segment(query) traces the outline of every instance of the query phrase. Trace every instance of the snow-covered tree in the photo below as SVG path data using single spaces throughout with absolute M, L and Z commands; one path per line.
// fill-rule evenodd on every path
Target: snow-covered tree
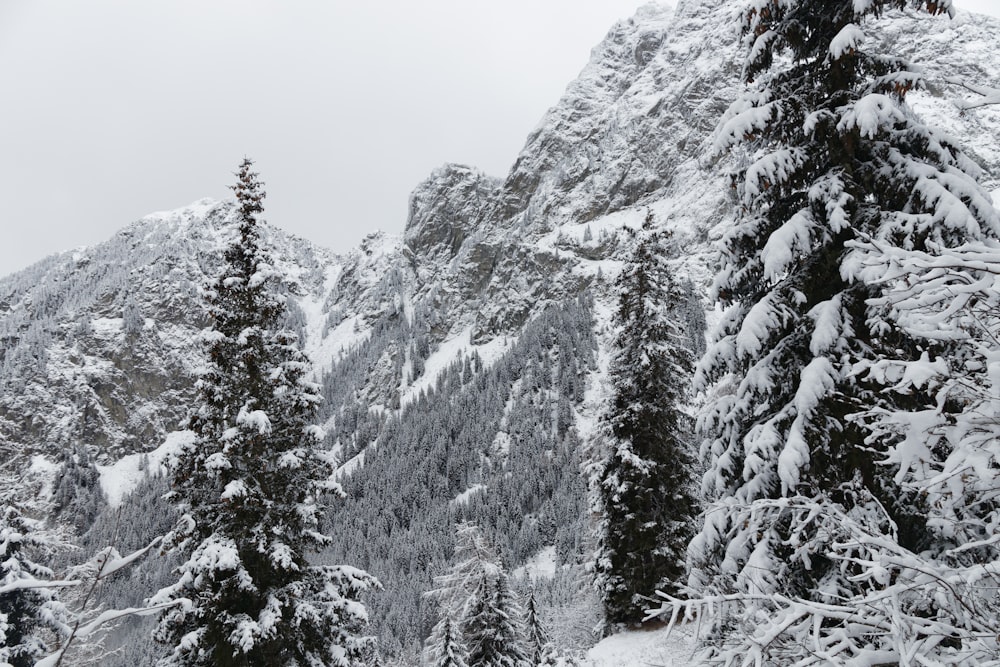
M 449 617 L 459 621 L 466 616 L 474 594 L 482 579 L 493 581 L 501 577 L 506 577 L 498 556 L 476 525 L 470 522 L 464 522 L 456 525 L 453 564 L 446 573 L 434 577 L 434 588 L 425 595 L 439 605 L 441 618 Z
M 145 319 L 137 302 L 131 293 L 126 299 L 123 307 L 122 316 L 122 330 L 127 340 L 132 340 L 139 336 L 145 324 Z
M 319 401 L 318 387 L 304 378 L 309 367 L 292 334 L 280 329 L 285 305 L 277 289 L 280 277 L 261 241 L 262 185 L 249 160 L 244 160 L 237 173 L 238 235 L 226 251 L 223 270 L 207 292 L 212 325 L 206 336 L 210 364 L 199 382 L 201 405 L 191 418 L 190 427 L 197 437 L 179 453 L 172 471 L 173 495 L 185 513 L 182 527 L 172 536 L 189 557 L 179 568 L 179 581 L 155 595 L 153 602 L 185 598 L 190 602 L 163 615 L 156 637 L 174 647 L 162 665 L 349 665 L 367 643 L 357 633 L 367 620 L 358 596 L 376 583 L 368 574 L 349 566 L 311 566 L 305 554 L 332 541 L 320 531 L 321 495 L 341 490 L 332 479 L 332 462 L 318 449 L 319 433 L 313 423 Z
M 467 614 L 463 622 L 462 629 L 468 651 L 468 667 L 529 667 L 529 657 L 524 640 L 524 630 L 521 619 L 522 610 L 510 590 L 506 575 L 493 579 L 483 575 L 472 597 Z
M 53 638 L 65 637 L 69 634 L 68 613 L 58 594 L 58 585 L 51 570 L 35 560 L 53 548 L 53 541 L 40 522 L 26 516 L 10 494 L 5 494 L 0 500 L 0 664 L 16 667 L 30 667 L 45 655 L 49 644 Z
M 438 602 L 440 619 L 429 642 L 432 656 L 438 656 L 446 622 L 455 624 L 461 633 L 461 642 L 467 652 L 465 660 L 469 667 L 526 667 L 528 659 L 522 610 L 510 589 L 508 578 L 495 551 L 488 543 L 476 525 L 467 522 L 458 525 L 456 531 L 454 563 L 447 573 L 434 578 L 435 588 L 425 595 Z
M 906 93 L 922 85 L 920 75 L 898 58 L 865 49 L 864 20 L 890 9 L 911 6 L 935 14 L 950 11 L 950 0 L 753 0 L 741 14 L 748 53 L 743 75 L 756 85 L 726 113 L 718 131 L 718 149 L 748 143 L 754 157 L 737 179 L 742 214 L 724 240 L 716 294 L 728 309 L 696 376 L 696 386 L 716 394 L 699 419 L 707 438 L 701 450 L 709 466 L 703 489 L 715 500 L 690 548 L 691 587 L 703 594 L 702 611 L 719 610 L 708 658 L 723 664 L 897 664 L 920 656 L 925 664 L 979 664 L 995 647 L 996 627 L 986 631 L 965 602 L 954 601 L 963 575 L 958 569 L 919 570 L 922 556 L 945 551 L 952 526 L 934 513 L 925 485 L 913 483 L 914 472 L 948 459 L 952 445 L 923 430 L 892 429 L 880 416 L 950 411 L 930 370 L 961 362 L 950 342 L 932 339 L 905 325 L 887 302 L 896 285 L 871 268 L 894 254 L 935 256 L 996 237 L 1000 223 L 987 195 L 975 182 L 979 170 L 950 140 L 922 123 L 905 104 Z M 949 557 L 956 566 L 982 548 L 982 537 L 969 552 L 956 551 Z M 978 571 L 989 578 L 993 564 Z
M 464 646 L 460 630 L 453 622 L 450 616 L 445 616 L 435 629 L 430 640 L 430 651 L 434 661 L 434 667 L 468 667 L 465 660 L 466 650 Z
M 530 665 L 534 667 L 555 664 L 555 650 L 548 633 L 539 616 L 534 590 L 530 590 L 525 609 L 525 639 Z
M 691 451 L 692 425 L 681 409 L 690 382 L 692 361 L 684 328 L 680 285 L 672 278 L 663 239 L 646 224 L 632 262 L 618 280 L 619 304 L 616 316 L 617 331 L 610 371 L 613 395 L 605 416 L 605 438 L 611 447 L 597 472 L 598 509 L 601 513 L 595 566 L 596 584 L 602 597 L 606 619 L 613 623 L 636 623 L 643 620 L 655 590 L 677 591 L 684 579 L 686 547 L 694 531 L 697 510 Z

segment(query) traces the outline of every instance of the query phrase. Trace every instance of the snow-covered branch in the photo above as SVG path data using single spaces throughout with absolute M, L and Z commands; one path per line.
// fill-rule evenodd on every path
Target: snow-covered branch
M 1000 88 L 995 88 L 974 84 L 958 77 L 946 77 L 945 81 L 950 84 L 959 86 L 979 96 L 980 98 L 956 100 L 954 102 L 962 111 L 966 111 L 987 106 L 1000 104 Z
M 81 601 L 79 610 L 73 613 L 74 618 L 67 635 L 59 648 L 35 663 L 35 667 L 58 667 L 76 640 L 88 640 L 99 630 L 111 622 L 128 616 L 144 616 L 157 613 L 169 607 L 188 604 L 187 600 L 179 599 L 147 606 L 122 609 L 103 610 L 94 615 L 88 606 L 93 595 L 102 582 L 147 554 L 162 541 L 162 537 L 157 537 L 146 546 L 122 557 L 114 547 L 109 546 L 99 551 L 94 558 L 76 569 L 80 576 L 71 580 L 52 582 L 45 582 L 47 586 L 78 586 L 89 580 L 90 584 Z

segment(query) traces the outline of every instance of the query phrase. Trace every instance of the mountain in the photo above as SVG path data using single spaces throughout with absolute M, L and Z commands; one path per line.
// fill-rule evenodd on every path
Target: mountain
M 493 177 L 467 166 L 445 164 L 414 189 L 403 236 L 372 234 L 356 249 L 340 256 L 269 226 L 267 241 L 289 281 L 289 316 L 323 386 L 327 445 L 339 451 L 348 499 L 330 514 L 337 544 L 321 558 L 365 567 L 382 580 L 387 592 L 369 600 L 370 612 L 388 655 L 412 657 L 434 621 L 432 605 L 420 596 L 452 556 L 451 525 L 462 517 L 479 521 L 512 568 L 545 561 L 541 594 L 551 623 L 567 642 L 585 645 L 596 616 L 583 571 L 590 549 L 587 489 L 581 469 L 607 390 L 604 380 L 616 275 L 634 247 L 634 232 L 650 213 L 656 226 L 671 231 L 674 269 L 698 288 L 691 305 L 715 314 L 705 295 L 712 278 L 712 245 L 732 219 L 734 200 L 727 171 L 747 156 L 713 157 L 713 128 L 741 87 L 733 4 L 720 0 L 682 0 L 675 9 L 650 4 L 614 26 L 556 105 L 545 114 L 505 178 Z M 96 463 L 112 504 L 138 502 L 124 497 L 162 457 L 169 433 L 182 429 L 202 362 L 199 332 L 208 320 L 200 294 L 233 230 L 233 204 L 204 200 L 175 211 L 145 216 L 100 245 L 54 256 L 0 281 L 0 445 L 6 458 L 38 474 L 39 483 L 57 483 L 65 453 L 83 447 Z M 953 75 L 988 83 L 1000 68 L 995 48 L 1000 21 L 960 12 L 955 19 L 930 22 L 893 14 L 885 18 L 878 38 L 925 69 L 930 88 L 911 97 L 913 108 L 957 137 L 996 185 L 1000 176 L 1000 109 L 959 114 L 943 77 Z

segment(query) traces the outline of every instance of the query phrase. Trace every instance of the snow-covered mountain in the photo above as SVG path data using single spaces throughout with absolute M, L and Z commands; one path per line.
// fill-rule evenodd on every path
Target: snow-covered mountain
M 614 278 L 633 246 L 633 234 L 647 216 L 672 233 L 675 269 L 705 291 L 712 278 L 712 241 L 733 214 L 727 162 L 711 158 L 715 123 L 741 88 L 734 4 L 719 0 L 682 0 L 675 9 L 650 4 L 612 28 L 579 76 L 533 131 L 507 176 L 497 179 L 468 166 L 444 165 L 415 187 L 403 237 L 375 233 L 349 254 L 337 255 L 270 226 L 267 241 L 290 283 L 290 320 L 323 383 L 329 446 L 339 448 L 351 497 L 332 530 L 343 538 L 326 557 L 357 563 L 382 579 L 389 593 L 370 612 L 394 653 L 409 651 L 427 632 L 429 607 L 419 592 L 450 555 L 448 518 L 466 514 L 481 519 L 515 567 L 548 547 L 553 572 L 565 574 L 565 589 L 550 590 L 550 612 L 575 642 L 585 640 L 567 619 L 586 596 L 578 584 L 588 546 L 585 489 L 579 470 L 585 442 L 600 409 Z M 123 484 L 116 461 L 157 450 L 184 421 L 202 359 L 198 333 L 207 320 L 200 292 L 233 230 L 231 203 L 204 200 L 173 212 L 148 215 L 99 245 L 53 256 L 0 282 L 0 449 L 38 470 L 52 470 L 66 449 L 85 445 L 107 473 L 105 484 Z M 924 67 L 930 87 L 911 98 L 915 110 L 956 136 L 995 182 L 1000 178 L 1000 108 L 961 114 L 951 102 L 946 74 L 998 85 L 1000 20 L 960 13 L 953 21 L 887 17 L 879 35 L 891 49 Z

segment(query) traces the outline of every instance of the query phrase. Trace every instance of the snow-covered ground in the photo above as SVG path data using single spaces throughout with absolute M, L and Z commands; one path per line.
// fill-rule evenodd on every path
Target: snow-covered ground
M 696 665 L 694 654 L 696 644 L 694 634 L 695 628 L 691 625 L 677 625 L 668 633 L 666 626 L 647 629 L 626 631 L 607 637 L 588 651 L 586 667 L 675 667 Z
M 452 507 L 467 503 L 473 494 L 480 492 L 487 492 L 487 486 L 483 484 L 478 483 L 471 486 L 457 495 L 449 502 Z
M 194 433 L 190 431 L 177 431 L 167 435 L 164 443 L 154 450 L 146 453 L 138 453 L 125 456 L 113 464 L 104 466 L 98 465 L 101 486 L 111 508 L 118 507 L 124 498 L 134 490 L 146 476 L 162 474 L 165 469 L 164 465 L 169 457 L 178 453 L 183 445 L 193 441 Z
M 541 578 L 552 578 L 555 574 L 557 567 L 557 562 L 555 546 L 546 546 L 529 559 L 524 565 L 514 570 L 513 575 L 515 578 L 528 577 L 534 580 Z
M 470 356 L 477 352 L 485 368 L 490 368 L 515 342 L 513 338 L 499 336 L 487 343 L 480 345 L 473 345 L 470 341 L 472 329 L 470 325 L 440 344 L 425 362 L 423 374 L 414 380 L 410 386 L 406 387 L 401 399 L 401 404 L 405 406 L 417 399 L 421 390 L 426 390 L 433 386 L 439 376 L 453 363 Z

